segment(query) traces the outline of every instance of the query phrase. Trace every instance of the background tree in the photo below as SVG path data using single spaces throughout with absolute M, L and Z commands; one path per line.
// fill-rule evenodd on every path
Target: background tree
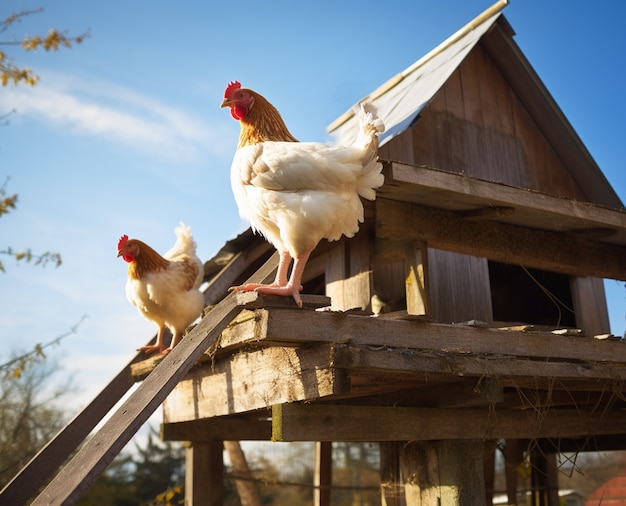
M 4 486 L 64 425 L 68 417 L 62 402 L 72 391 L 68 380 L 62 383 L 56 381 L 59 371 L 58 363 L 51 361 L 32 361 L 22 369 L 20 376 L 5 375 L 0 383 L 0 488 Z
M 69 36 L 55 29 L 51 29 L 47 35 L 40 35 L 17 37 L 11 33 L 24 18 L 43 12 L 43 8 L 31 10 L 23 10 L 12 14 L 0 22 L 0 47 L 17 48 L 27 51 L 34 51 L 40 49 L 57 51 L 62 47 L 71 48 L 73 44 L 80 44 L 88 36 L 88 32 L 75 36 Z M 14 63 L 14 59 L 3 50 L 0 50 L 0 83 L 4 86 L 10 83 L 17 85 L 21 83 L 34 86 L 40 78 L 30 68 L 20 67 Z
M 89 35 L 87 31 L 77 36 L 72 36 L 52 28 L 47 35 L 18 36 L 14 33 L 18 25 L 26 18 L 43 12 L 43 8 L 30 10 L 22 10 L 11 14 L 0 22 L 0 47 L 23 50 L 27 52 L 42 49 L 46 51 L 57 51 L 62 47 L 71 48 L 73 44 L 80 44 Z M 33 86 L 39 81 L 39 77 L 30 68 L 17 66 L 15 59 L 4 50 L 0 48 L 0 83 L 6 87 L 10 82 L 14 85 L 25 84 Z M 44 265 L 51 262 L 58 267 L 61 263 L 61 256 L 57 253 L 46 252 L 42 254 L 33 254 L 30 249 L 15 250 L 8 246 L 5 250 L 0 250 L 2 254 L 13 256 L 17 259 Z M 0 217 L 16 207 L 18 194 L 8 195 L 6 189 L 8 178 L 0 188 Z M 0 120 L 5 120 L 10 113 L 0 114 Z M 0 261 L 0 271 L 4 271 L 4 266 Z

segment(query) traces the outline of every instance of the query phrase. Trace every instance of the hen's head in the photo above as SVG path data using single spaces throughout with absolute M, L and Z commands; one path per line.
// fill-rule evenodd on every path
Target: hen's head
M 118 243 L 118 250 L 117 257 L 123 256 L 122 257 L 125 261 L 130 263 L 135 260 L 139 253 L 139 246 L 131 239 L 129 239 L 127 235 L 123 235 L 120 239 Z
M 225 90 L 224 99 L 221 105 L 222 108 L 229 107 L 233 118 L 238 121 L 245 118 L 248 114 L 254 103 L 255 99 L 250 90 L 241 88 L 241 84 L 237 81 L 231 81 Z

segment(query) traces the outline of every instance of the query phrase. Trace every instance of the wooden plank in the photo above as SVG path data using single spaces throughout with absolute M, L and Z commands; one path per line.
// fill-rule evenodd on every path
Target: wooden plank
M 576 317 L 576 325 L 582 329 L 587 335 L 597 335 L 610 333 L 610 325 L 606 297 L 603 280 L 601 279 L 589 277 L 576 277 L 570 280 L 570 284 L 573 302 L 573 307 Z
M 466 255 L 439 249 L 427 248 L 430 309 L 429 317 L 436 321 L 449 323 L 472 320 L 479 320 L 490 322 L 492 318 L 492 308 L 488 266 L 487 260 L 478 256 Z
M 381 501 L 381 506 L 406 506 L 406 503 L 400 468 L 400 456 L 404 442 L 379 442 L 380 462 Z
M 494 354 L 533 358 L 544 361 L 554 359 L 612 363 L 626 363 L 626 344 L 620 340 L 599 340 L 588 338 L 556 335 L 548 332 L 503 330 L 462 325 L 454 325 L 395 319 L 381 317 L 375 318 L 332 312 L 273 310 L 268 312 L 266 327 L 253 336 L 241 336 L 246 340 L 265 340 L 272 343 L 309 343 L 314 342 L 347 343 L 357 346 L 383 346 L 391 348 L 479 354 Z
M 450 75 L 440 92 L 445 96 L 445 111 L 439 112 L 440 120 L 445 129 L 447 148 L 445 155 L 446 165 L 441 167 L 453 172 L 466 173 L 472 170 L 472 166 L 477 164 L 472 154 L 474 140 L 469 131 L 473 126 L 466 121 L 463 102 L 463 89 L 459 68 Z
M 404 478 L 405 492 L 407 505 L 416 506 L 482 506 L 486 505 L 483 465 L 484 441 L 479 440 L 428 441 L 410 442 L 403 446 L 400 453 L 401 473 Z
M 611 228 L 619 231 L 618 235 L 607 239 L 607 242 L 618 242 L 626 245 L 626 212 L 618 209 L 611 209 L 589 203 L 554 196 L 536 191 L 501 183 L 495 183 L 461 174 L 446 172 L 422 166 L 418 167 L 396 162 L 385 162 L 385 186 L 389 184 L 393 188 L 386 192 L 385 187 L 378 191 L 379 197 L 394 198 L 394 192 L 401 198 L 413 202 L 451 210 L 466 210 L 475 207 L 482 208 L 487 206 L 514 207 L 516 211 L 513 215 L 503 217 L 502 221 L 543 229 L 566 231 L 576 229 Z M 396 187 L 400 184 L 404 185 L 404 191 Z
M 333 368 L 334 350 L 333 344 L 324 344 L 319 346 L 299 348 L 277 346 L 242 352 L 232 356 L 217 357 L 213 364 L 208 363 L 196 368 L 180 382 L 163 403 L 163 413 L 164 423 L 173 423 L 251 411 L 268 407 L 276 403 L 318 398 L 349 393 L 350 385 L 346 372 Z M 299 311 L 303 314 L 309 311 Z
M 430 315 L 429 280 L 428 275 L 427 252 L 425 243 L 419 242 L 407 245 L 405 252 L 405 276 L 406 308 L 408 314 L 419 315 Z
M 204 292 L 205 301 L 205 305 L 212 305 L 222 300 L 230 287 L 236 284 L 250 267 L 253 264 L 269 253 L 273 249 L 271 245 L 265 241 L 261 241 L 252 247 L 248 247 L 234 255 L 233 257 L 211 281 Z
M 584 387 L 590 391 L 609 390 L 613 381 L 626 381 L 626 370 L 621 363 L 617 364 L 552 362 L 537 360 L 518 359 L 511 357 L 494 358 L 455 353 L 419 352 L 415 350 L 374 350 L 363 347 L 346 346 L 336 348 L 335 366 L 374 375 L 405 376 L 407 382 L 412 375 L 417 380 L 425 376 L 436 375 L 466 377 L 498 377 L 504 386 L 547 388 L 557 379 L 561 382 L 558 388 L 569 388 L 569 382 L 578 383 L 585 381 Z
M 142 425 L 158 407 L 177 384 L 219 336 L 224 327 L 240 311 L 235 295 L 231 294 L 206 315 L 196 327 L 175 347 L 117 411 L 109 419 L 102 427 L 81 449 L 33 501 L 32 505 L 57 505 L 77 502 L 84 492 L 90 487 Z M 274 254 L 253 277 L 253 281 L 261 282 L 268 278 L 277 266 L 278 255 Z
M 613 244 L 584 241 L 563 233 L 535 229 L 493 221 L 481 222 L 467 221 L 453 212 L 415 204 L 392 201 L 387 199 L 377 199 L 376 233 L 378 238 L 393 240 L 424 240 L 433 248 L 482 257 L 505 263 L 521 265 L 565 274 L 615 279 L 626 282 L 626 248 Z
M 624 434 L 626 430 L 626 413 L 621 410 L 600 412 L 592 410 L 573 409 L 551 410 L 545 409 L 503 410 L 496 407 L 457 409 L 381 407 L 373 406 L 349 406 L 292 403 L 272 406 L 272 428 L 274 441 L 427 441 L 443 439 L 486 439 L 578 437 L 606 434 Z
M 166 423 L 161 425 L 161 438 L 165 441 L 209 441 L 213 440 L 236 441 L 269 441 L 271 437 L 271 424 L 266 413 L 265 418 L 255 418 L 248 416 L 239 416 L 219 417 L 176 423 Z

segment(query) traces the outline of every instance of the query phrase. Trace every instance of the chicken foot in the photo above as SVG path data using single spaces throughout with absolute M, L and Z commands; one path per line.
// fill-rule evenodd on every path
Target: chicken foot
M 155 345 L 149 345 L 143 346 L 137 349 L 138 352 L 144 352 L 147 356 L 158 352 L 164 355 L 168 354 L 172 349 L 175 344 L 175 335 L 172 339 L 172 343 L 169 348 L 166 348 L 164 342 L 165 326 L 161 326 L 157 334 L 157 339 Z
M 295 258 L 293 268 L 289 279 L 287 279 L 287 272 L 291 258 L 288 252 L 281 252 L 279 264 L 275 281 L 271 284 L 247 284 L 236 287 L 232 287 L 231 290 L 244 291 L 255 291 L 262 294 L 285 296 L 292 296 L 298 307 L 302 308 L 302 300 L 300 294 L 303 288 L 301 283 L 303 272 L 311 252 L 309 251 Z

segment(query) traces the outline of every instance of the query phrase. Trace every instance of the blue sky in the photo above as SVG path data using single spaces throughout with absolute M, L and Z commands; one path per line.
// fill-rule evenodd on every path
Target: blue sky
M 94 396 L 154 333 L 154 326 L 141 318 L 125 298 L 126 265 L 115 256 L 118 238 L 123 234 L 142 239 L 163 253 L 174 243 L 174 228 L 181 219 L 193 228 L 202 260 L 212 257 L 224 243 L 247 227 L 239 218 L 230 189 L 228 172 L 240 129 L 227 111 L 219 108 L 226 83 L 235 79 L 265 95 L 279 108 L 292 132 L 301 140 L 327 141 L 326 127 L 351 106 L 396 73 L 403 70 L 491 5 L 492 0 L 405 1 L 225 2 L 216 7 L 212 2 L 180 1 L 87 2 L 76 0 L 39 1 L 4 0 L 0 8 L 2 19 L 18 9 L 45 7 L 44 13 L 26 19 L 12 32 L 16 35 L 46 33 L 51 26 L 77 34 L 90 29 L 91 36 L 81 45 L 57 53 L 13 54 L 18 64 L 31 66 L 42 79 L 36 87 L 0 88 L 0 113 L 16 109 L 8 126 L 0 128 L 0 181 L 9 176 L 8 191 L 19 194 L 18 209 L 0 220 L 1 247 L 31 247 L 35 252 L 54 251 L 62 253 L 63 267 L 36 267 L 1 258 L 8 272 L 0 275 L 0 337 L 5 344 L 0 360 L 64 333 L 86 313 L 89 318 L 52 353 L 80 389 L 75 399 L 78 408 Z M 514 0 L 503 12 L 518 34 L 515 39 L 623 201 L 626 201 L 624 125 L 626 102 L 623 97 L 626 4 L 616 3 L 599 10 L 597 2 L 569 0 Z M 626 298 L 623 282 L 606 281 L 613 333 L 624 333 Z

